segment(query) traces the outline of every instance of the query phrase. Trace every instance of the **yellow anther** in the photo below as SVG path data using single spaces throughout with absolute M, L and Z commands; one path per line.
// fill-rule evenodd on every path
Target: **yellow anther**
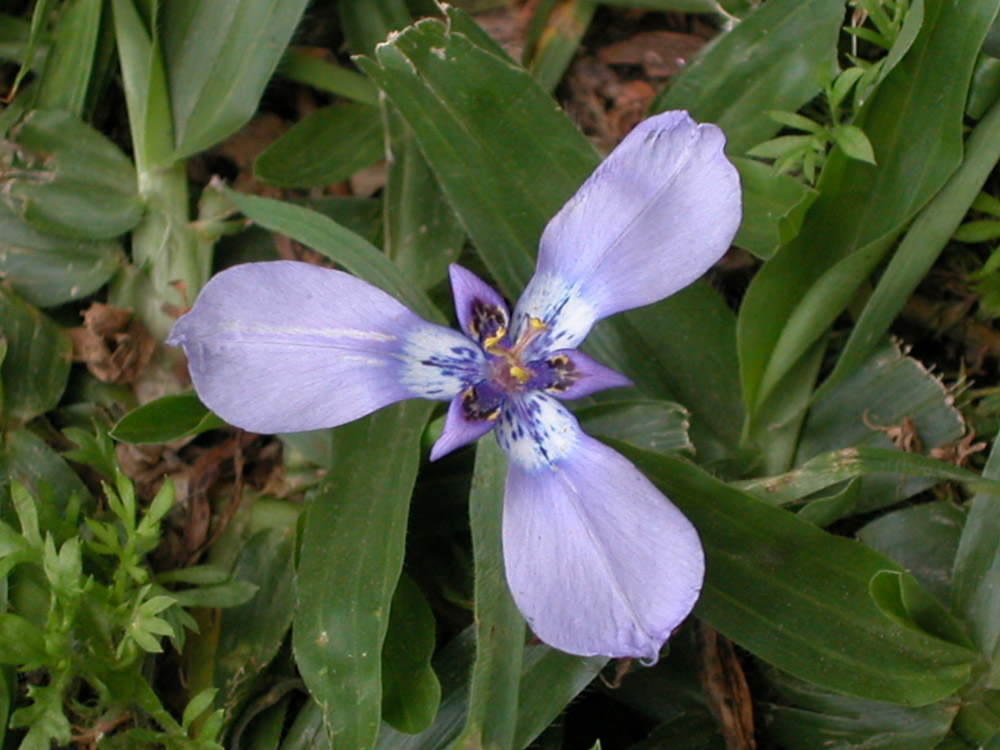
M 542 320 L 536 317 L 529 316 L 528 322 L 530 327 L 534 329 L 539 330 L 543 329 L 547 326 Z
M 504 326 L 500 326 L 494 335 L 487 337 L 483 343 L 484 346 L 487 350 L 496 345 L 506 336 L 506 329 Z
M 498 420 L 500 413 L 500 409 L 496 409 L 487 415 L 486 419 L 490 421 L 494 421 Z
M 530 377 L 530 373 L 523 368 L 517 365 L 511 365 L 509 370 L 510 375 L 522 384 L 528 381 Z

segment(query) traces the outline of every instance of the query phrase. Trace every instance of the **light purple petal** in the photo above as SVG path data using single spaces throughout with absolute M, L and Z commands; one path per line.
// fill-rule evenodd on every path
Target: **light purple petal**
M 454 398 L 449 406 L 442 433 L 432 448 L 430 455 L 430 460 L 434 461 L 456 449 L 477 440 L 496 426 L 496 421 L 492 419 L 485 419 L 475 420 L 468 418 L 463 402 L 463 397 L 461 393 Z
M 509 326 L 509 312 L 506 304 L 500 294 L 470 271 L 456 264 L 450 264 L 449 273 L 458 321 L 462 331 L 472 338 L 480 342 L 489 336 L 496 325 L 502 325 L 506 330 Z
M 563 400 L 571 400 L 581 398 L 606 389 L 631 386 L 635 384 L 630 379 L 577 350 L 561 350 L 549 355 L 545 362 L 550 363 L 563 357 L 569 361 L 568 367 L 572 373 L 569 386 L 545 389 L 547 393 Z
M 185 348 L 192 380 L 203 403 L 228 422 L 255 432 L 290 432 L 330 427 L 349 422 L 396 401 L 414 397 L 448 400 L 479 378 L 485 361 L 479 347 L 456 331 L 425 322 L 386 293 L 346 273 L 297 262 L 283 261 L 240 265 L 216 275 L 203 289 L 192 310 L 177 322 L 167 342 Z
M 546 643 L 572 654 L 656 659 L 664 643 L 696 604 L 704 577 L 704 557 L 696 531 L 684 515 L 624 457 L 577 429 L 574 438 L 552 452 L 560 457 L 551 465 L 539 465 L 511 453 L 504 500 L 503 541 L 507 579 L 515 600 L 535 634 Z
M 541 240 L 536 272 L 514 313 L 516 332 L 524 331 L 528 315 L 550 324 L 549 348 L 576 348 L 596 321 L 614 313 L 661 300 L 696 280 L 726 252 L 741 220 L 741 199 L 738 173 L 723 153 L 725 138 L 719 127 L 694 122 L 685 111 L 674 111 L 655 116 L 638 125 L 607 158 L 547 226 Z

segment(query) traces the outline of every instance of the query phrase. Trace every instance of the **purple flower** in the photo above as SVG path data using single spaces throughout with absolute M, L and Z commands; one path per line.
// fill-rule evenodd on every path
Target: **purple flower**
M 631 382 L 576 349 L 595 323 L 608 315 L 662 299 L 697 279 L 727 250 L 740 222 L 739 176 L 723 154 L 724 136 L 716 126 L 696 123 L 684 112 L 668 112 L 641 123 L 610 155 L 547 226 L 541 240 L 536 272 L 511 315 L 499 294 L 467 270 L 453 264 L 450 276 L 461 332 L 424 321 L 387 294 L 346 273 L 295 262 L 252 263 L 225 270 L 207 284 L 192 309 L 175 326 L 167 343 L 184 346 L 196 392 L 215 413 L 234 425 L 262 433 L 301 431 L 344 424 L 399 400 L 417 397 L 450 402 L 444 429 L 430 456 L 435 459 L 494 430 L 509 460 L 503 515 L 503 541 L 507 579 L 518 606 L 539 639 L 572 654 L 655 659 L 662 645 L 695 605 L 703 580 L 704 559 L 697 533 L 684 516 L 626 458 L 583 433 L 573 415 L 559 402 Z

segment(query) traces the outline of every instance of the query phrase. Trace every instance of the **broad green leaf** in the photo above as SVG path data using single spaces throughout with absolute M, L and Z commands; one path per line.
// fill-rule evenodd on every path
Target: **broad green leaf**
M 209 4 L 196 0 L 173 0 L 162 5 L 160 20 L 165 67 L 175 134 L 175 158 L 185 157 L 212 146 L 234 132 L 252 117 L 262 94 L 305 10 L 307 0 L 276 2 L 272 0 L 218 0 Z
M 391 104 L 386 103 L 383 112 L 387 125 L 388 171 L 383 200 L 386 254 L 422 289 L 429 289 L 446 277 L 448 264 L 457 261 L 465 241 L 465 233 L 452 210 L 420 149 L 413 132 Z
M 929 591 L 945 604 L 949 602 L 953 567 L 966 517 L 964 512 L 948 501 L 936 501 L 890 512 L 867 524 L 858 533 L 859 540 L 903 566 Z
M 739 168 L 743 192 L 743 221 L 733 243 L 764 260 L 769 259 L 780 247 L 789 242 L 797 235 L 807 210 L 818 195 L 817 191 L 790 177 L 775 173 L 772 167 L 750 159 L 736 158 L 732 161 Z
M 378 107 L 366 104 L 330 106 L 316 111 L 299 121 L 263 152 L 254 162 L 254 176 L 259 179 L 285 187 L 309 187 L 324 186 L 346 179 L 382 158 L 384 135 Z
M 773 0 L 762 4 L 731 30 L 706 47 L 654 102 L 652 109 L 657 112 L 673 109 L 688 109 L 696 120 L 719 124 L 727 134 L 729 154 L 742 155 L 753 146 L 773 136 L 781 126 L 765 114 L 772 110 L 796 111 L 818 93 L 831 77 L 835 67 L 836 45 L 844 15 L 844 4 L 835 0 Z
M 90 241 L 43 233 L 15 213 L 9 205 L 0 202 L 0 272 L 11 286 L 28 301 L 41 307 L 50 307 L 88 296 L 105 284 L 122 262 L 124 257 L 116 241 Z
M 420 439 L 431 408 L 423 402 L 409 402 L 384 409 L 371 416 L 334 431 L 334 459 L 327 479 L 315 495 L 306 513 L 297 578 L 293 644 L 297 665 L 313 697 L 321 705 L 326 733 L 337 738 L 338 747 L 365 748 L 375 743 L 381 714 L 381 655 L 392 597 L 402 566 L 409 501 L 418 465 Z
M 226 707 L 230 717 L 254 687 L 254 681 L 278 652 L 292 623 L 295 599 L 294 574 L 295 526 L 264 529 L 252 536 L 240 552 L 232 571 L 233 576 L 257 585 L 259 589 L 256 596 L 240 606 L 223 609 L 214 661 L 213 685 L 221 691 L 219 705 Z
M 12 207 L 40 231 L 87 239 L 109 239 L 127 232 L 137 224 L 142 214 L 142 207 L 137 194 L 136 174 L 132 163 L 113 142 L 69 112 L 53 110 L 35 110 L 28 113 L 11 136 L 21 148 L 21 166 L 17 177 L 8 179 L 7 194 Z
M 772 670 L 768 672 L 767 685 L 777 692 L 778 702 L 764 703 L 761 707 L 763 731 L 770 742 L 789 748 L 819 748 L 823 747 L 864 748 L 883 750 L 930 750 L 936 748 L 950 729 L 959 707 L 955 698 L 919 707 L 907 707 L 836 694 Z
M 871 139 L 878 167 L 851 159 L 838 148 L 828 158 L 818 185 L 820 195 L 809 210 L 797 239 L 780 250 L 757 274 L 743 302 L 740 315 L 739 344 L 744 397 L 751 414 L 760 402 L 764 373 L 790 316 L 819 278 L 837 262 L 864 248 L 887 247 L 903 226 L 940 188 L 961 162 L 963 115 L 967 85 L 982 36 L 997 11 L 998 0 L 975 0 L 960 7 L 940 0 L 927 0 L 923 27 L 912 47 L 878 89 L 855 121 Z M 767 375 L 774 384 L 794 363 L 788 354 Z M 804 351 L 811 342 L 794 339 L 781 344 L 786 352 Z M 801 327 L 801 336 L 814 337 L 818 324 Z M 808 307 L 795 318 L 813 317 Z
M 82 118 L 87 100 L 95 65 L 104 1 L 100 0 L 74 0 L 64 5 L 55 30 L 52 47 L 46 61 L 40 81 L 36 106 L 42 109 L 64 110 Z
M 1000 536 L 995 532 L 1000 520 L 1000 491 L 983 488 L 973 499 L 962 534 L 955 563 L 951 596 L 953 610 L 964 623 L 973 641 L 987 660 L 989 667 L 984 682 L 987 687 L 1000 688 L 1000 583 Z M 1000 480 L 1000 441 L 995 441 L 983 477 Z
M 690 425 L 689 412 L 679 405 L 668 401 L 647 399 L 602 402 L 577 409 L 575 414 L 588 434 L 620 440 L 646 450 L 662 453 L 693 452 L 694 448 L 688 435 Z
M 506 580 L 501 542 L 503 501 L 506 459 L 494 440 L 483 440 L 478 444 L 472 491 L 470 497 L 470 515 L 475 563 L 475 600 L 476 658 L 472 673 L 468 712 L 462 733 L 451 747 L 455 750 L 482 748 L 507 748 L 512 746 L 518 718 L 518 702 L 525 634 L 525 623 L 509 591 Z
M 111 437 L 122 442 L 137 444 L 149 444 L 164 443 L 199 434 L 208 430 L 225 427 L 226 423 L 212 413 L 203 405 L 194 392 L 165 396 L 145 404 L 129 412 L 118 421 L 110 432 Z
M 68 338 L 57 324 L 7 288 L 0 286 L 0 336 L 6 339 L 7 347 L 6 355 L 0 368 L 0 377 L 3 383 L 3 428 L 7 430 L 24 423 L 56 406 L 65 388 L 69 372 L 72 349 Z
M 224 194 L 237 208 L 257 224 L 290 237 L 327 256 L 361 278 L 395 296 L 417 314 L 433 322 L 443 322 L 443 317 L 420 289 L 414 287 L 413 283 L 381 252 L 362 238 L 322 215 L 308 209 L 272 199 L 248 195 L 225 189 Z
M 962 164 L 941 190 L 920 213 L 911 226 L 867 302 L 828 381 L 831 385 L 853 372 L 873 350 L 899 312 L 927 273 L 958 227 L 985 181 L 1000 158 L 1000 104 L 994 104 L 969 136 Z
M 804 680 L 846 694 L 911 705 L 924 705 L 945 698 L 968 680 L 975 653 L 888 619 L 869 596 L 870 580 L 881 571 L 894 571 L 909 578 L 896 564 L 856 542 L 832 535 L 722 483 L 683 461 L 616 444 L 691 519 L 702 537 L 707 559 L 707 578 L 696 613 L 729 638 L 767 662 Z
M 441 695 L 441 686 L 430 664 L 435 647 L 435 621 L 433 613 L 420 590 L 405 573 L 400 578 L 392 599 L 388 627 L 382 652 L 382 719 L 398 730 L 412 734 L 425 730 L 432 722 L 439 706 Z

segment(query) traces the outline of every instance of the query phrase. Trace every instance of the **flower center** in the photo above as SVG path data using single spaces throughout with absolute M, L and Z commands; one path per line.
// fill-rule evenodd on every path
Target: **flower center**
M 483 348 L 492 358 L 490 364 L 491 379 L 506 392 L 513 393 L 523 390 L 535 373 L 521 358 L 526 347 L 546 329 L 546 324 L 536 318 L 529 318 L 529 326 L 511 348 L 501 345 L 507 334 L 506 326 L 500 325 L 494 333 L 483 341 Z

